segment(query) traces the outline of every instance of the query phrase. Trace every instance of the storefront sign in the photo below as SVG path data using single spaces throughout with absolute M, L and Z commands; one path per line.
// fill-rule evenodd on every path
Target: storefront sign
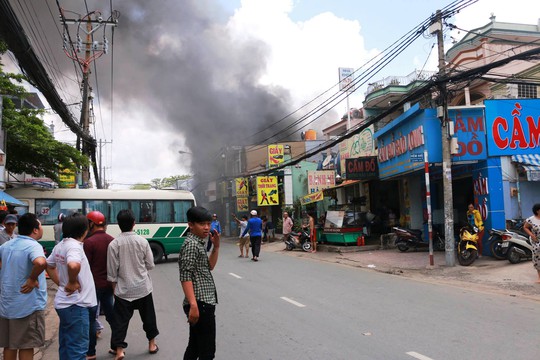
M 312 194 L 309 194 L 300 198 L 300 201 L 302 205 L 305 205 L 323 200 L 324 197 L 323 192 L 324 191 L 320 191 Z
M 458 142 L 458 153 L 452 155 L 452 162 L 478 160 L 485 160 L 487 156 L 486 143 L 486 133 L 484 125 L 484 113 L 483 108 L 463 108 L 459 109 L 448 109 L 449 118 L 454 124 L 454 132 Z
M 376 156 L 375 144 L 374 137 L 374 129 L 373 124 L 367 128 L 363 130 L 359 133 L 348 139 L 343 140 L 339 145 L 340 163 L 342 174 L 345 173 L 346 165 L 345 161 L 349 158 L 354 158 L 372 156 Z
M 423 169 L 424 163 L 416 161 L 423 154 L 424 150 L 428 150 L 430 162 L 438 162 L 442 161 L 442 148 L 440 120 L 436 117 L 436 113 L 435 109 L 422 109 L 416 104 L 385 127 L 375 133 L 378 147 L 379 177 L 384 179 L 408 172 Z
M 257 177 L 257 202 L 258 206 L 264 206 L 279 205 L 278 186 L 278 181 L 277 176 L 268 176 L 266 177 Z
M 284 162 L 284 146 L 282 145 L 268 145 L 268 163 L 269 167 L 275 167 L 279 165 Z
M 235 181 L 236 196 L 247 196 L 249 195 L 248 184 L 248 179 L 246 178 L 236 178 Z
M 308 171 L 308 192 L 311 194 L 335 186 L 335 172 L 332 170 L 323 170 L 321 171 Z
M 237 197 L 237 212 L 244 212 L 249 210 L 249 204 L 248 197 Z
M 346 159 L 346 175 L 347 179 L 357 180 L 372 179 L 378 177 L 378 168 L 377 157 L 373 156 L 374 157 L 366 157 L 350 159 Z
M 489 156 L 499 156 L 516 155 L 538 153 L 540 146 L 540 100 L 536 99 L 511 99 L 507 100 L 485 100 L 486 114 L 486 123 L 488 135 L 487 140 Z
M 59 171 L 59 184 L 61 188 L 75 188 L 76 186 L 76 175 L 74 171 L 69 169 L 63 169 Z
M 352 68 L 338 68 L 339 74 L 339 91 L 353 92 L 355 87 L 353 83 L 354 77 L 354 69 Z

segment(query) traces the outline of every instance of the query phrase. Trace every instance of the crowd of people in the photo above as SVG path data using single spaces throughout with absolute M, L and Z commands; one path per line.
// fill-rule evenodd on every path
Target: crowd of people
M 96 360 L 96 343 L 103 327 L 99 320 L 100 309 L 111 329 L 110 354 L 117 360 L 124 359 L 127 346 L 126 337 L 130 321 L 135 310 L 139 311 L 148 343 L 148 354 L 156 354 L 159 350 L 156 338 L 159 333 L 152 294 L 153 288 L 149 272 L 154 266 L 153 255 L 148 241 L 134 232 L 135 218 L 132 210 L 121 210 L 116 217 L 121 233 L 114 238 L 106 233 L 107 225 L 105 216 L 100 211 L 91 211 L 86 216 L 78 213 L 59 218 L 61 238 L 47 257 L 39 241 L 43 235 L 43 226 L 35 214 L 27 213 L 19 217 L 0 212 L 1 232 L 10 236 L 0 248 L 0 342 L 5 360 L 24 360 L 33 359 L 34 349 L 45 346 L 45 310 L 47 303 L 47 286 L 45 274 L 57 285 L 58 289 L 53 303 L 59 319 L 58 348 L 60 360 Z M 217 294 L 211 272 L 217 262 L 221 235 L 216 231 L 211 231 L 212 215 L 203 207 L 194 207 L 186 211 L 190 232 L 180 251 L 179 264 L 181 286 L 185 294 L 184 309 L 190 325 L 190 336 L 184 359 L 213 359 L 215 351 L 215 323 L 214 310 L 217 303 Z M 211 254 L 207 255 L 204 242 L 209 238 L 212 246 Z M 17 225 L 18 235 L 13 231 Z

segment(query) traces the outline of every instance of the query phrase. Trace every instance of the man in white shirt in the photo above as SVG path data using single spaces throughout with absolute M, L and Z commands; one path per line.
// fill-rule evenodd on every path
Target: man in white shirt
M 95 319 L 97 308 L 97 303 L 95 287 L 89 263 L 83 248 L 83 242 L 88 231 L 88 220 L 83 214 L 75 213 L 64 219 L 62 231 L 64 235 L 63 240 L 55 246 L 47 260 L 47 272 L 49 276 L 59 287 L 55 298 L 54 305 L 60 319 L 59 334 L 59 360 L 86 359 L 95 359 L 96 355 L 87 357 L 89 342 L 90 319 Z
M 107 259 L 107 280 L 113 284 L 114 298 L 114 314 L 111 326 L 112 330 L 111 343 L 111 353 L 116 355 L 115 360 L 123 359 L 125 355 L 124 350 L 128 345 L 125 341 L 130 320 L 136 308 L 139 312 L 143 323 L 143 328 L 149 342 L 148 353 L 155 354 L 159 349 L 154 338 L 159 334 L 152 294 L 153 289 L 151 279 L 148 271 L 154 268 L 154 261 L 152 252 L 148 241 L 134 232 L 135 218 L 132 210 L 121 210 L 117 216 L 117 221 L 122 233 L 109 243 Z

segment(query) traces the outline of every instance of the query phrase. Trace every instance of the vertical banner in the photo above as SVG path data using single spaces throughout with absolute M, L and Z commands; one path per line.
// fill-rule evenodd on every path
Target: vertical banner
M 257 177 L 257 202 L 258 206 L 266 206 L 277 205 L 279 204 L 278 187 L 278 181 L 277 176 L 268 176 L 264 177 Z
M 249 206 L 248 197 L 237 197 L 237 212 L 245 212 L 249 210 Z
M 249 195 L 248 184 L 248 179 L 246 178 L 235 178 L 235 184 L 236 196 L 238 197 L 242 197 L 242 196 L 246 197 Z
M 354 90 L 353 79 L 354 81 L 354 69 L 352 68 L 340 68 L 342 67 L 338 68 L 339 74 L 339 91 L 353 92 Z
M 268 164 L 270 168 L 275 167 L 279 165 L 284 162 L 284 146 L 282 145 L 268 145 Z

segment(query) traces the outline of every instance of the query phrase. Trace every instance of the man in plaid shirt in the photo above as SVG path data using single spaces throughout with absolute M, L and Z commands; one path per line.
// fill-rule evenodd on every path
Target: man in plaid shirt
M 214 359 L 216 346 L 215 344 L 216 336 L 215 307 L 217 303 L 217 294 L 214 281 L 211 272 L 214 268 L 218 259 L 220 243 L 220 236 L 218 232 L 210 230 L 212 219 L 212 214 L 202 207 L 191 207 L 187 212 L 187 218 L 190 232 L 182 246 L 179 255 L 179 274 L 181 284 L 185 297 L 183 304 L 184 311 L 187 315 L 190 328 L 189 342 L 184 355 L 184 360 L 199 360 Z M 214 246 L 208 257 L 205 247 L 205 240 L 209 237 Z

